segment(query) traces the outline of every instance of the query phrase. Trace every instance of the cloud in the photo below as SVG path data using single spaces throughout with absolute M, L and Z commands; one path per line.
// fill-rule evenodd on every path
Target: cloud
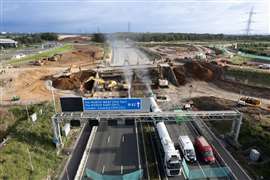
M 4 2 L 3 21 L 0 31 L 33 32 L 47 31 L 68 32 L 95 32 L 98 26 L 104 32 L 112 32 L 127 31 L 127 23 L 131 21 L 131 30 L 139 32 L 185 32 L 208 33 L 230 33 L 237 34 L 242 33 L 245 28 L 249 10 L 253 5 L 257 14 L 253 15 L 256 22 L 252 26 L 256 33 L 268 33 L 269 23 L 269 8 L 267 1 L 261 0 L 256 1 L 248 0 L 221 0 L 217 1 L 211 0 L 180 0 L 176 1 L 170 0 L 166 1 L 140 0 L 102 0 L 98 1 L 90 0 L 22 0 L 9 0 Z

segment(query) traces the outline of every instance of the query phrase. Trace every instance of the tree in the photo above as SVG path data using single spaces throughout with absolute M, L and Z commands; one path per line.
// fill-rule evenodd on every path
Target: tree
M 100 43 L 104 43 L 106 39 L 104 34 L 100 33 L 97 33 L 93 34 L 93 41 Z

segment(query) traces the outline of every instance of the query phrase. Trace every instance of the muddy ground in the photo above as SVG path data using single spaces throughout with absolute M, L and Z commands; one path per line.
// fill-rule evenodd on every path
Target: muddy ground
M 81 69 L 95 68 L 98 63 L 100 63 L 103 56 L 103 51 L 100 47 L 96 47 L 92 45 L 75 45 L 73 51 L 64 53 L 59 61 L 48 61 L 48 63 L 42 66 L 31 65 L 29 64 L 22 66 L 24 67 L 6 69 L 4 74 L 1 74 L 0 81 L 3 87 L 2 93 L 3 100 L 2 104 L 11 104 L 18 103 L 23 104 L 28 103 L 35 103 L 45 101 L 49 101 L 53 98 L 50 90 L 50 84 L 48 81 L 50 76 L 64 72 L 72 72 L 73 70 L 77 72 Z M 20 97 L 20 101 L 16 102 L 12 102 L 11 99 L 15 96 Z M 57 93 L 56 91 L 56 97 L 63 94 L 61 92 Z M 78 84 L 75 83 L 77 88 Z

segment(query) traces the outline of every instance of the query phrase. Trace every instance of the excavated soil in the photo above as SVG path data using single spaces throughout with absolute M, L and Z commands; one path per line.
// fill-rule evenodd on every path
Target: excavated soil
M 96 74 L 96 72 L 89 70 L 88 71 L 84 71 L 72 74 L 68 76 L 63 76 L 53 79 L 52 80 L 53 84 L 52 84 L 55 88 L 63 90 L 75 90 L 80 88 L 81 84 L 85 82 L 89 77 L 93 76 L 94 78 Z M 90 84 L 86 84 L 87 88 L 87 89 L 91 89 L 93 85 L 93 83 L 91 87 L 90 88 Z
M 222 76 L 223 72 L 222 68 L 216 65 L 216 64 L 204 62 L 190 61 L 188 62 L 187 62 L 182 66 L 178 66 L 173 69 L 179 84 L 182 85 L 186 84 L 190 78 L 191 79 L 205 81 L 210 81 L 218 79 Z
M 214 63 L 201 62 L 189 61 L 191 62 L 186 62 L 184 65 L 175 67 L 173 69 L 179 84 L 181 85 L 185 85 L 185 84 L 194 80 L 198 80 L 207 82 L 211 82 L 213 83 L 220 88 L 230 92 L 239 93 L 240 93 L 244 96 L 248 96 L 262 98 L 270 99 L 270 97 L 269 88 L 256 87 L 237 83 L 238 82 L 233 82 L 224 80 L 224 74 L 223 67 L 218 66 Z

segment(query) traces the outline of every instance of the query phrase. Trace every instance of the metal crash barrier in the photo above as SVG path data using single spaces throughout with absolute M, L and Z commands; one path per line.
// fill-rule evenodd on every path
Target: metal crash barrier
M 230 180 L 233 179 L 231 174 L 228 168 L 226 167 L 208 167 L 206 168 L 202 167 L 198 169 L 199 168 L 193 169 L 189 168 L 189 167 L 185 160 L 182 161 L 183 172 L 186 179 L 190 180 L 197 179 L 201 179 L 222 178 Z
M 138 180 L 142 178 L 143 174 L 143 170 L 138 170 L 134 172 L 123 175 L 103 175 L 91 170 L 86 168 L 85 173 L 85 177 L 84 175 L 83 179 L 86 180 L 90 178 L 94 180 Z

